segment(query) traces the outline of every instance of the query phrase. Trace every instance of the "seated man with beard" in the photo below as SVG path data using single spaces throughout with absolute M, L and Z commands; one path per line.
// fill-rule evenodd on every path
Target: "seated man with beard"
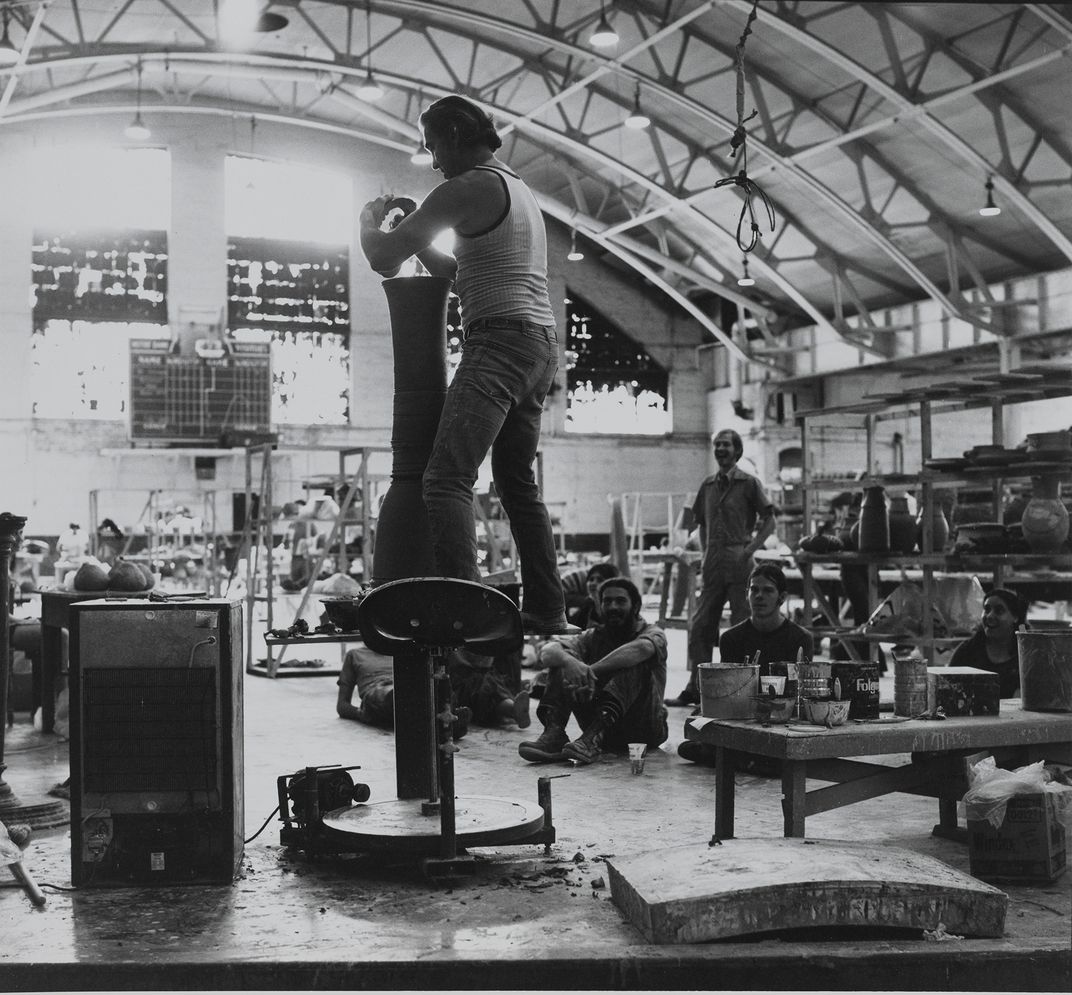
M 556 762 L 571 760 L 583 765 L 595 761 L 602 749 L 625 751 L 629 743 L 644 743 L 650 747 L 660 746 L 668 738 L 667 711 L 663 703 L 667 670 L 667 645 L 664 631 L 640 618 L 641 596 L 633 582 L 616 576 L 603 582 L 598 591 L 602 622 L 576 636 L 555 638 L 543 644 L 539 656 L 541 665 L 548 669 L 548 680 L 536 715 L 545 726 L 540 739 L 519 744 L 519 756 L 532 762 Z M 571 743 L 565 730 L 571 715 L 576 717 L 583 734 Z

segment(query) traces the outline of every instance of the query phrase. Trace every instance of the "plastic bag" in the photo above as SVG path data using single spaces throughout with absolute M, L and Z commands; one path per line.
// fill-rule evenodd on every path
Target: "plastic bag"
M 922 635 L 925 606 L 922 589 L 918 585 L 906 581 L 897 586 L 873 613 L 863 627 L 863 632 Z M 938 635 L 945 635 L 949 628 L 936 602 L 928 606 L 932 616 L 933 634 Z
M 968 821 L 986 821 L 997 830 L 1003 824 L 1008 802 L 1013 796 L 1040 793 L 1050 795 L 1056 819 L 1072 832 L 1072 788 L 1053 781 L 1052 776 L 1045 768 L 1045 761 L 1039 761 L 1012 771 L 998 768 L 993 757 L 989 756 L 968 769 L 969 787 L 962 800 L 963 813 Z
M 985 592 L 978 578 L 974 576 L 943 576 L 935 578 L 935 600 L 939 610 L 950 628 L 950 634 L 966 634 L 974 631 L 982 617 Z

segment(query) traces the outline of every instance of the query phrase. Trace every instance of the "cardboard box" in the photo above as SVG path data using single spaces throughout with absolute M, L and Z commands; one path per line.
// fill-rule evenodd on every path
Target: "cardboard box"
M 983 880 L 1024 880 L 1051 881 L 1061 875 L 1066 867 L 1066 835 L 1064 827 L 1056 818 L 1053 799 L 1048 793 L 1041 793 L 1018 795 L 1009 799 L 1003 824 L 996 829 L 986 820 L 968 820 L 970 874 Z
M 1000 707 L 1000 681 L 997 673 L 972 667 L 928 667 L 928 704 L 930 708 L 941 707 L 946 717 L 963 716 L 998 715 Z

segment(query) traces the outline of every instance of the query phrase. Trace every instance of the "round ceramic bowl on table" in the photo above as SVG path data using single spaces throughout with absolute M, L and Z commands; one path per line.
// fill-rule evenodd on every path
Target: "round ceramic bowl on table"
M 805 716 L 812 724 L 830 727 L 842 725 L 846 722 L 851 706 L 851 700 L 816 700 L 806 699 L 803 703 Z

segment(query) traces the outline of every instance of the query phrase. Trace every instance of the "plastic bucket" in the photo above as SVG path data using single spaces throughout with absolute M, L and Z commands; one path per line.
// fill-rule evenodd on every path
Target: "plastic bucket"
M 1072 632 L 1020 631 L 1016 635 L 1018 647 L 1021 696 L 1021 706 L 1024 710 L 1072 712 Z
M 758 693 L 759 665 L 713 665 L 701 664 L 698 669 L 701 700 L 701 716 L 722 719 L 752 719 L 755 714 L 755 697 Z

